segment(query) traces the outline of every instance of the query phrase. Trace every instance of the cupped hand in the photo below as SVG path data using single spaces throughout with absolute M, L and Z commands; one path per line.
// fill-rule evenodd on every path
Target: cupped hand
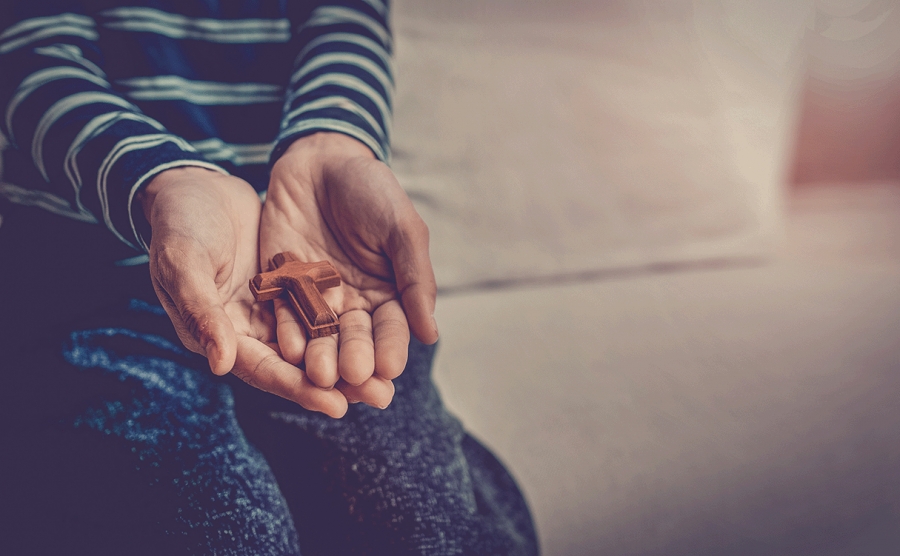
M 365 145 L 344 134 L 322 132 L 296 140 L 274 165 L 260 223 L 260 262 L 264 269 L 275 254 L 288 251 L 304 262 L 330 261 L 342 276 L 342 286 L 324 291 L 323 296 L 340 318 L 340 334 L 310 340 L 287 303 L 275 299 L 274 306 L 277 323 L 277 340 L 282 356 L 289 362 L 305 367 L 308 378 L 321 388 L 337 387 L 352 402 L 361 401 L 377 407 L 387 407 L 395 391 L 391 381 L 402 373 L 407 359 L 410 331 L 423 343 L 434 344 L 439 334 L 433 317 L 436 287 L 428 250 L 428 230 L 389 168 L 377 159 Z
M 259 197 L 249 184 L 240 179 L 197 167 L 169 169 L 157 175 L 137 196 L 152 232 L 149 250 L 151 280 L 155 290 L 182 341 L 188 349 L 206 356 L 214 373 L 221 375 L 231 371 L 250 385 L 291 400 L 308 409 L 339 417 L 347 411 L 347 400 L 339 391 L 320 388 L 311 382 L 305 372 L 283 360 L 276 342 L 275 319 L 269 306 L 255 303 L 247 283 L 259 270 L 259 230 L 261 207 Z

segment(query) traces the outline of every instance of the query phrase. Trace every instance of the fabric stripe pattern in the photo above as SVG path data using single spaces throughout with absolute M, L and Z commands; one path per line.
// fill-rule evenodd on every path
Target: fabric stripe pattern
M 339 132 L 358 139 L 383 161 L 388 161 L 393 83 L 388 3 L 378 0 L 261 0 L 247 4 L 179 3 L 168 0 L 135 0 L 119 7 L 91 0 L 11 0 L 9 9 L 0 7 L 0 132 L 5 139 L 0 196 L 10 202 L 40 208 L 81 222 L 102 224 L 120 241 L 139 250 L 148 248 L 138 231 L 132 206 L 138 189 L 163 170 L 180 166 L 200 166 L 242 177 L 264 195 L 269 167 L 298 138 L 321 131 Z
M 143 32 L 154 33 L 177 39 L 191 39 L 223 43 L 287 42 L 290 38 L 290 22 L 286 19 L 267 20 L 263 19 L 223 20 L 208 18 L 192 18 L 151 8 L 131 7 L 120 7 L 101 12 L 109 20 L 104 23 L 106 28 L 135 32 Z

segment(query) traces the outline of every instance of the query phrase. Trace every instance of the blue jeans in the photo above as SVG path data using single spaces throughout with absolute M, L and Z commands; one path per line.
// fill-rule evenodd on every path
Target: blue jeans
M 334 420 L 254 389 L 231 377 L 216 377 L 209 372 L 204 359 L 182 348 L 165 314 L 144 283 L 146 270 L 98 270 L 93 278 L 114 281 L 113 291 L 90 311 L 73 311 L 84 300 L 60 301 L 55 308 L 33 299 L 31 309 L 48 315 L 46 325 L 27 328 L 41 318 L 24 318 L 25 328 L 16 327 L 15 311 L 26 311 L 25 293 L 8 291 L 17 280 L 6 273 L 0 284 L 2 306 L 15 309 L 0 318 L 6 333 L 0 345 L 0 365 L 4 378 L 2 423 L 5 470 L 2 475 L 5 518 L 0 554 L 227 554 L 268 555 L 537 554 L 537 541 L 527 506 L 517 486 L 502 464 L 445 410 L 430 377 L 434 347 L 412 342 L 406 371 L 396 381 L 395 401 L 383 412 L 357 403 L 342 420 Z M 10 245 L 8 230 L 0 230 L 0 260 L 13 261 L 16 269 L 45 263 Z M 61 287 L 80 291 L 78 283 Z

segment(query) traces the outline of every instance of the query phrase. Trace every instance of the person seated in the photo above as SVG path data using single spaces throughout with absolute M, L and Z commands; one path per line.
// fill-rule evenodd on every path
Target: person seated
M 286 1 L 14 1 L 0 6 L 0 128 L 5 139 L 0 232 L 0 364 L 4 374 L 3 427 L 9 470 L 2 475 L 8 518 L 2 552 L 43 554 L 536 554 L 536 536 L 525 500 L 504 466 L 445 410 L 429 375 L 438 333 L 433 314 L 437 290 L 428 252 L 428 230 L 388 166 L 393 81 L 387 4 L 379 0 Z M 247 283 L 281 252 L 305 262 L 329 261 L 341 275 L 341 285 L 322 294 L 339 318 L 339 333 L 310 339 L 287 301 L 255 302 Z

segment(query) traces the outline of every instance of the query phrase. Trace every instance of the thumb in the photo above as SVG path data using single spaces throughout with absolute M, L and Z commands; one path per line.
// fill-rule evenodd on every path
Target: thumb
M 150 271 L 154 288 L 176 330 L 179 337 L 188 349 L 207 357 L 211 370 L 218 375 L 226 374 L 235 366 L 237 338 L 233 325 L 225 310 L 214 282 L 216 271 L 205 257 L 191 256 L 186 252 L 167 249 L 155 253 L 150 262 Z
M 401 295 L 401 302 L 413 335 L 425 344 L 434 344 L 438 338 L 438 331 L 434 316 L 436 293 L 436 282 L 428 250 L 429 236 L 428 227 L 417 214 L 411 218 L 393 234 L 388 242 L 386 252 L 392 262 L 398 290 Z

